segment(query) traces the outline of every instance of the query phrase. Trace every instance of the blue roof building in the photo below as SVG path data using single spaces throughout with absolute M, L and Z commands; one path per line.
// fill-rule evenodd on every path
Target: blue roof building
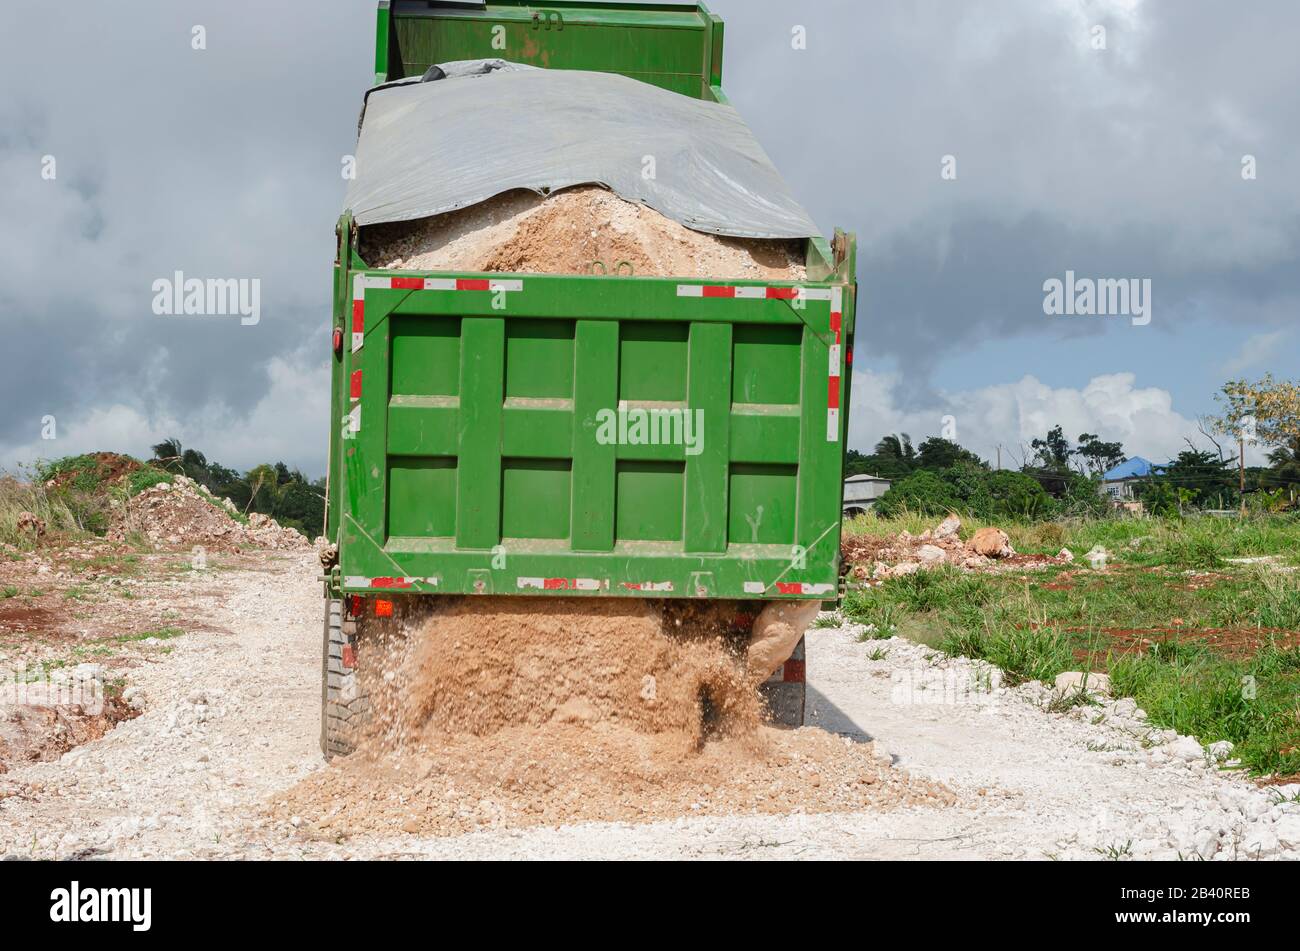
M 1154 465 L 1143 457 L 1136 456 L 1128 459 L 1104 473 L 1101 479 L 1106 482 L 1145 477 L 1159 472 L 1163 467 Z
M 1142 457 L 1136 456 L 1128 459 L 1104 473 L 1102 477 L 1103 491 L 1118 505 L 1134 499 L 1133 483 L 1140 479 L 1159 474 L 1164 470 L 1165 465 L 1155 464 Z

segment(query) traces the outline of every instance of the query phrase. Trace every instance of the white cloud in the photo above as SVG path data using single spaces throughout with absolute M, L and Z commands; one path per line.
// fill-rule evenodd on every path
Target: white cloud
M 1223 364 L 1222 371 L 1225 375 L 1233 376 L 1251 367 L 1267 363 L 1275 357 L 1277 347 L 1291 334 L 1286 329 L 1271 332 L 1255 334 L 1245 340 L 1237 354 Z
M 1137 387 L 1135 373 L 1118 373 L 1096 376 L 1082 389 L 1050 387 L 1029 374 L 1018 381 L 940 395 L 930 407 L 905 411 L 896 406 L 893 393 L 900 377 L 893 373 L 854 372 L 850 421 L 850 446 L 867 452 L 883 434 L 907 432 L 918 445 L 925 437 L 941 434 L 946 415 L 955 418 L 956 441 L 993 463 L 1001 444 L 1003 467 L 1017 467 L 1034 437 L 1043 437 L 1052 426 L 1060 424 L 1071 441 L 1084 432 L 1121 442 L 1127 455 L 1140 455 L 1154 461 L 1165 461 L 1187 448 L 1186 437 L 1200 448 L 1214 448 L 1198 430 L 1197 421 L 1176 412 L 1170 392 L 1156 387 Z
M 329 362 L 318 365 L 276 357 L 266 365 L 266 393 L 247 414 L 239 414 L 220 404 L 213 404 L 196 413 L 187 413 L 184 422 L 165 410 L 151 414 L 125 402 L 97 408 L 81 417 L 55 417 L 57 439 L 40 439 L 41 418 L 33 417 L 31 429 L 34 437 L 29 443 L 0 446 L 0 467 L 11 471 L 21 464 L 87 452 L 106 450 L 147 457 L 151 445 L 175 435 L 186 447 L 203 451 L 209 460 L 242 470 L 263 462 L 284 461 L 311 476 L 323 475 L 327 450 L 329 394 Z

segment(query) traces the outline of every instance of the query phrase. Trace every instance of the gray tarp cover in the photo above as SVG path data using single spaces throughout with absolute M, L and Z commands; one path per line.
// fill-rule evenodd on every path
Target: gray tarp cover
M 543 192 L 585 183 L 601 183 L 628 200 L 640 202 L 692 229 L 722 235 L 757 238 L 806 238 L 819 234 L 734 107 L 697 100 L 612 73 L 536 69 L 495 60 L 442 64 L 449 77 L 434 82 L 387 85 L 371 91 L 366 104 L 357 151 L 356 176 L 350 184 L 345 202 L 359 225 L 412 220 L 469 206 L 514 188 Z

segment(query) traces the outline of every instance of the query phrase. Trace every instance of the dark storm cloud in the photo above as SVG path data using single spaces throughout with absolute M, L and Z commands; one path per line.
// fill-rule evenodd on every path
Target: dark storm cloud
M 352 150 L 360 97 L 372 75 L 374 9 L 370 4 L 174 4 L 157 2 L 122 6 L 87 3 L 5 8 L 0 83 L 7 90 L 0 104 L 0 188 L 10 223 L 0 240 L 0 252 L 26 275 L 0 289 L 9 349 L 0 394 L 15 411 L 0 420 L 0 445 L 30 443 L 44 412 L 70 424 L 95 408 L 122 402 L 149 416 L 181 421 L 217 406 L 244 415 L 268 393 L 268 361 L 297 354 L 314 338 L 321 361 L 326 351 L 333 231 L 342 196 L 341 157 Z M 152 312 L 153 282 L 179 270 L 188 277 L 261 279 L 261 319 L 257 326 L 241 326 L 237 317 L 159 317 Z M 49 154 L 58 162 L 55 181 L 41 179 L 42 157 Z M 194 25 L 206 28 L 206 50 L 191 48 Z
M 928 392 L 926 373 L 947 355 L 988 338 L 1038 334 L 1055 341 L 1100 327 L 1049 321 L 1042 315 L 1043 281 L 1072 269 L 1082 276 L 1150 277 L 1156 290 L 1155 334 L 1188 327 L 1193 316 L 1245 322 L 1241 335 L 1288 319 L 1300 294 L 1297 152 L 1300 142 L 1300 74 L 1289 48 L 1300 24 L 1300 7 L 1289 3 L 1144 2 L 868 3 L 714 3 L 728 19 L 729 93 L 823 227 L 855 229 L 862 245 L 859 273 L 871 312 L 873 353 L 894 357 L 909 370 L 904 387 Z M 1240 164 L 1245 153 L 1256 156 L 1260 177 L 1244 182 Z M 798 23 L 806 29 L 807 50 L 791 49 L 791 28 Z M 957 181 L 940 180 L 944 155 L 956 157 Z M 1106 50 L 1091 49 L 1091 27 L 1106 26 Z M 1159 369 L 1159 353 L 1143 357 Z

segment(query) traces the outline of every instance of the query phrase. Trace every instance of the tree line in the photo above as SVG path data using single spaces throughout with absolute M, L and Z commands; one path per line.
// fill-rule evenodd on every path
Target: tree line
M 877 502 L 875 510 L 886 518 L 909 510 L 932 516 L 958 510 L 982 518 L 1013 517 L 1040 518 L 1104 513 L 1111 505 L 1102 488 L 1102 474 L 1129 460 L 1122 444 L 1085 431 L 1072 441 L 1059 424 L 1029 442 L 1014 468 L 997 468 L 954 441 L 934 435 L 915 446 L 906 432 L 883 436 L 869 454 L 850 449 L 846 458 L 846 475 L 873 474 L 892 481 L 889 491 Z M 1230 381 L 1218 395 L 1223 412 L 1201 421 L 1200 430 L 1209 446 L 1188 445 L 1171 460 L 1152 460 L 1153 472 L 1133 481 L 1134 496 L 1152 514 L 1175 515 L 1198 509 L 1234 509 L 1249 506 L 1265 512 L 1295 508 L 1300 494 L 1300 384 L 1266 377 L 1259 381 Z M 1240 466 L 1246 443 L 1261 445 L 1268 450 L 1266 466 Z

